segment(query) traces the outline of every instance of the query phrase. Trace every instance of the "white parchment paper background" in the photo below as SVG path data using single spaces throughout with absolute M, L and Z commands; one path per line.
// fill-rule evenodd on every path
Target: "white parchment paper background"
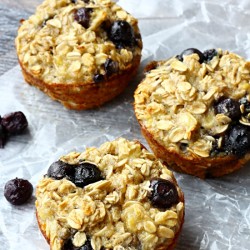
M 177 54 L 189 47 L 194 47 L 202 50 L 219 47 L 230 50 L 250 59 L 250 0 L 226 0 L 222 1 L 214 0 L 174 0 L 121 0 L 117 2 L 133 15 L 138 18 L 144 45 L 142 63 L 137 76 L 127 90 L 116 99 L 99 109 L 88 111 L 71 111 L 64 108 L 58 103 L 51 100 L 40 91 L 24 83 L 19 66 L 15 67 L 0 78 L 0 115 L 20 110 L 25 113 L 29 122 L 29 129 L 25 134 L 10 138 L 4 149 L 0 149 L 0 249 L 47 250 L 49 247 L 39 232 L 35 218 L 34 196 L 28 204 L 16 207 L 9 204 L 3 196 L 3 187 L 8 180 L 16 177 L 25 178 L 31 181 L 34 187 L 39 179 L 46 173 L 48 166 L 62 155 L 75 150 L 83 151 L 86 146 L 98 146 L 104 142 L 122 136 L 128 139 L 139 139 L 146 145 L 145 141 L 142 137 L 133 112 L 133 93 L 142 76 L 142 70 L 148 61 L 164 59 Z M 201 180 L 194 177 L 176 173 L 176 177 L 185 194 L 186 204 L 186 212 L 185 223 L 176 248 L 179 249 L 250 250 L 250 169 L 248 165 L 243 168 L 237 172 L 219 179 Z

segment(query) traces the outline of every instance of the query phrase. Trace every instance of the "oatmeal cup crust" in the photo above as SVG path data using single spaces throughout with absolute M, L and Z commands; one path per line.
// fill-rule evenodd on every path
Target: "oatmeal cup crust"
M 138 243 L 145 250 L 170 250 L 174 248 L 182 227 L 184 220 L 184 196 L 172 172 L 164 165 L 152 154 L 147 151 L 138 141 L 130 141 L 120 138 L 112 142 L 105 143 L 99 148 L 88 148 L 84 153 L 78 153 L 74 152 L 60 158 L 64 162 L 74 165 L 84 161 L 90 162 L 98 167 L 104 175 L 105 179 L 88 185 L 83 188 L 76 187 L 73 183 L 65 179 L 59 180 L 54 180 L 45 176 L 37 185 L 36 194 L 36 214 L 39 227 L 44 236 L 50 245 L 51 250 L 57 250 L 61 249 L 66 240 L 70 238 L 76 246 L 82 246 L 86 240 L 86 236 L 90 238 L 93 249 L 100 249 L 102 245 L 106 249 L 129 249 L 134 250 L 138 249 Z M 179 199 L 178 202 L 167 209 L 159 209 L 152 206 L 148 198 L 149 186 L 149 179 L 159 177 L 167 180 L 174 184 L 177 189 Z
M 132 67 L 118 75 L 113 76 L 109 79 L 100 83 L 96 83 L 92 82 L 88 84 L 84 82 L 82 83 L 65 84 L 63 83 L 47 83 L 37 78 L 26 70 L 23 66 L 21 62 L 19 62 L 21 67 L 23 76 L 26 82 L 40 89 L 54 100 L 56 100 L 63 104 L 66 108 L 76 110 L 82 110 L 96 108 L 100 107 L 103 104 L 111 100 L 117 96 L 125 90 L 131 79 L 136 73 L 138 69 L 140 62 L 140 57 L 134 59 L 135 61 Z
M 248 106 L 242 105 L 240 101 L 244 98 L 249 102 L 250 98 L 250 63 L 234 53 L 218 49 L 215 55 L 212 59 L 200 63 L 198 55 L 194 53 L 183 57 L 182 61 L 175 57 L 165 61 L 155 61 L 150 63 L 145 69 L 145 77 L 138 86 L 134 95 L 134 108 L 136 117 L 140 125 L 142 133 L 156 156 L 160 158 L 175 170 L 202 178 L 211 177 L 217 177 L 231 173 L 240 168 L 250 160 L 250 155 L 249 151 L 242 155 L 238 155 L 226 151 L 225 144 L 225 140 L 228 140 L 230 129 L 239 124 L 247 129 L 250 124 L 248 120 L 249 115 L 245 111 Z M 230 98 L 236 102 L 239 102 L 241 117 L 236 119 L 230 118 L 227 114 L 215 112 L 214 105 L 219 102 L 223 98 Z
M 160 246 L 153 250 L 174 250 L 178 241 L 179 236 L 182 230 L 182 229 L 184 222 L 184 217 L 185 213 L 184 211 L 183 219 L 180 225 L 179 231 L 177 232 L 176 233 L 174 238 L 172 242 L 169 246 L 163 246 L 165 245 Z M 36 210 L 36 217 L 38 224 L 38 226 L 43 236 L 47 242 L 49 244 L 50 244 L 50 240 L 46 234 L 45 232 L 46 228 L 46 224 L 41 224 L 40 220 Z
M 143 126 L 141 131 L 155 155 L 167 163 L 170 168 L 178 172 L 184 173 L 196 176 L 203 179 L 213 177 L 219 177 L 224 175 L 229 174 L 243 167 L 245 163 L 247 163 L 250 159 L 250 154 L 245 155 L 244 158 L 239 159 L 238 157 L 234 156 L 224 156 L 212 158 L 206 158 L 206 159 L 192 155 L 186 155 L 180 154 L 173 149 L 169 149 L 162 145 L 157 141 L 155 140 L 153 135 L 148 132 Z
M 30 85 L 34 85 L 47 94 L 53 99 L 59 101 L 66 107 L 70 109 L 86 109 L 97 107 L 119 95 L 126 87 L 136 73 L 140 63 L 142 46 L 142 42 L 137 19 L 110 0 L 73 1 L 69 0 L 45 0 L 42 4 L 38 6 L 36 12 L 28 19 L 21 22 L 15 42 L 18 58 L 24 78 Z M 129 41 L 125 41 L 122 35 L 124 33 Z M 122 34 L 119 35 L 119 28 L 123 30 Z M 113 25 L 118 30 L 112 31 Z M 112 37 L 112 32 L 114 33 L 115 38 Z

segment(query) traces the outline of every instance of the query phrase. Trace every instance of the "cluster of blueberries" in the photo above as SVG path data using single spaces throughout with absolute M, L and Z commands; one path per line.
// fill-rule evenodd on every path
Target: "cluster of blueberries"
M 106 21 L 102 23 L 101 27 L 107 34 L 107 38 L 115 44 L 116 48 L 122 48 L 129 47 L 131 48 L 137 45 L 140 46 L 138 42 L 141 38 L 140 35 L 135 35 L 134 31 L 130 24 L 126 21 L 119 20 L 114 22 Z M 105 75 L 101 74 L 95 74 L 92 80 L 96 83 L 99 83 L 110 77 L 110 76 L 119 71 L 118 63 L 109 58 L 104 62 Z M 91 14 L 93 10 L 92 8 L 80 8 L 75 10 L 74 15 L 74 20 L 87 29 L 89 27 L 90 23 Z M 43 27 L 45 26 L 47 21 L 53 17 L 51 17 L 43 21 L 42 26 Z M 76 0 L 72 0 L 72 3 L 76 3 Z M 84 2 L 88 3 L 90 1 L 86 0 Z
M 238 101 L 230 98 L 222 98 L 218 100 L 219 101 L 214 104 L 215 114 L 221 113 L 226 115 L 233 120 L 232 121 L 229 127 L 224 136 L 224 140 L 221 148 L 219 149 L 215 146 L 213 151 L 217 153 L 224 152 L 228 154 L 233 154 L 238 156 L 242 156 L 248 152 L 250 148 L 250 131 L 249 127 L 240 123 L 239 120 L 242 115 L 247 115 L 250 111 L 250 104 L 245 97 Z M 240 106 L 244 104 L 243 114 L 240 107 Z
M 120 20 L 112 22 L 108 21 L 103 22 L 101 26 L 103 30 L 107 33 L 107 38 L 115 44 L 116 48 L 120 48 L 131 47 L 138 45 L 137 40 L 141 37 L 136 37 L 133 29 L 129 23 L 125 21 Z M 105 75 L 101 74 L 95 74 L 93 79 L 95 83 L 99 83 L 103 81 L 119 70 L 118 63 L 108 58 L 104 64 Z M 90 8 L 80 8 L 74 11 L 74 19 L 85 28 L 89 27 L 92 9 Z
M 195 48 L 189 48 L 185 50 L 181 53 L 182 54 L 176 56 L 177 59 L 181 61 L 183 61 L 183 56 L 194 54 L 197 54 L 199 57 L 199 63 L 208 62 L 212 60 L 214 56 L 216 56 L 218 54 L 216 49 L 212 49 L 206 50 L 203 52 Z
M 82 188 L 89 184 L 99 181 L 103 179 L 101 172 L 98 167 L 91 163 L 83 162 L 75 166 L 64 162 L 59 160 L 53 163 L 49 168 L 47 172 L 47 176 L 51 178 L 59 180 L 65 178 L 73 183 L 77 186 Z M 165 209 L 170 208 L 173 204 L 177 204 L 179 200 L 177 191 L 175 185 L 171 182 L 160 178 L 156 178 L 151 180 L 150 185 L 152 191 L 149 197 L 153 206 L 159 208 Z
M 222 146 L 219 149 L 217 141 L 218 139 L 217 137 L 211 153 L 212 155 L 225 154 L 232 154 L 241 157 L 249 151 L 250 147 L 250 131 L 249 127 L 240 123 L 239 121 L 242 115 L 245 116 L 250 113 L 250 102 L 244 97 L 239 100 L 235 100 L 227 97 L 223 97 L 214 103 L 214 108 L 215 114 L 224 114 L 233 120 L 232 121 L 228 129 L 223 137 Z M 195 48 L 191 48 L 184 50 L 181 54 L 176 56 L 177 60 L 183 61 L 183 56 L 189 55 L 194 53 L 198 54 L 200 63 L 207 62 L 213 59 L 214 56 L 218 55 L 217 49 L 212 49 L 202 52 Z M 240 107 L 242 104 L 244 107 L 242 110 Z
M 16 111 L 18 112 L 13 112 L 5 115 L 2 117 L 0 117 L 0 148 L 3 148 L 8 137 L 11 136 L 15 135 L 20 134 L 28 127 L 28 122 L 25 115 L 20 111 Z M 4 191 L 4 195 L 5 197 L 11 204 L 16 205 L 20 205 L 27 201 L 30 197 L 31 196 L 33 191 L 33 187 L 30 183 L 29 181 L 22 179 L 16 178 L 9 181 L 5 184 Z

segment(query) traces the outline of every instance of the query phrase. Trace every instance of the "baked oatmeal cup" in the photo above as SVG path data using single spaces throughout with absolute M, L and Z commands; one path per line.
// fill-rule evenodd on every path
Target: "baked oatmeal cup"
M 123 91 L 132 78 L 136 73 L 140 63 L 142 46 L 141 36 L 138 26 L 138 21 L 127 12 L 110 0 L 45 0 L 41 5 L 37 7 L 36 13 L 26 20 L 21 22 L 15 42 L 18 58 L 24 78 L 26 82 L 37 87 L 53 99 L 59 101 L 66 107 L 70 109 L 88 109 L 101 106 L 104 103 L 112 99 Z
M 173 249 L 183 224 L 184 218 L 184 196 L 175 179 L 172 172 L 159 160 L 153 154 L 148 152 L 138 141 L 130 141 L 120 138 L 114 141 L 105 143 L 98 148 L 87 148 L 85 152 L 80 153 L 74 152 L 62 157 L 50 166 L 46 175 L 39 181 L 36 191 L 36 210 L 37 218 L 40 229 L 50 245 L 50 250 L 69 249 L 81 250 L 86 249 L 103 250 L 107 249 L 120 250 L 130 249 L 135 250 L 139 249 L 144 250 L 168 250 Z
M 134 104 L 135 114 L 141 127 L 142 132 L 155 155 L 164 161 L 175 170 L 203 178 L 208 177 L 218 177 L 232 172 L 242 167 L 250 158 L 250 83 L 250 63 L 237 54 L 219 49 L 213 49 L 202 52 L 192 48 L 184 51 L 179 55 L 165 61 L 153 62 L 146 67 L 145 77 L 139 85 L 134 96 L 135 100 Z

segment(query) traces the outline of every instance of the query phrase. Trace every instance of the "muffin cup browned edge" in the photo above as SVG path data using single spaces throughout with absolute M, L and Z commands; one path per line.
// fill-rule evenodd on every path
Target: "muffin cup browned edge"
M 82 82 L 69 84 L 65 83 L 47 83 L 28 72 L 20 60 L 19 61 L 22 71 L 23 76 L 26 82 L 40 89 L 54 100 L 61 102 L 66 108 L 71 109 L 80 110 L 96 108 L 109 101 L 124 91 L 128 84 L 136 73 L 139 67 L 140 63 L 141 56 L 139 55 L 132 61 L 131 66 L 120 74 L 114 76 L 100 83 L 80 83 Z
M 250 153 L 246 154 L 243 158 L 237 158 L 236 156 L 232 155 L 214 157 L 209 157 L 205 158 L 194 155 L 188 155 L 180 154 L 173 149 L 165 147 L 165 146 L 160 144 L 146 128 L 138 121 L 140 125 L 142 134 L 145 138 L 155 155 L 167 163 L 173 170 L 202 178 L 219 177 L 233 172 L 241 168 L 244 164 L 250 160 Z

